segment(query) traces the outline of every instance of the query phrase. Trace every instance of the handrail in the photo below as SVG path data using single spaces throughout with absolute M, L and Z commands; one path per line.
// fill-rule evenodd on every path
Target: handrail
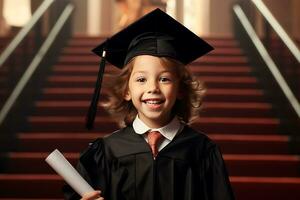
M 268 67 L 278 84 L 290 103 L 296 114 L 297 114 L 298 118 L 300 118 L 300 105 L 297 99 L 286 82 L 275 63 L 269 54 L 253 28 L 245 14 L 239 5 L 235 5 L 234 4 L 233 9 L 236 15 L 240 21 L 247 33 L 249 37 L 252 41 L 255 46 L 255 47 Z
M 17 84 L 13 91 L 9 97 L 6 101 L 0 112 L 0 125 L 2 124 L 10 110 L 20 95 L 23 89 L 29 81 L 31 77 L 36 70 L 42 60 L 48 51 L 50 46 L 52 45 L 58 34 L 67 20 L 70 16 L 74 8 L 73 4 L 69 3 L 65 8 L 54 26 L 51 30 L 48 36 L 42 45 L 23 75 Z
M 54 1 L 55 0 L 44 0 L 35 12 L 30 20 L 27 24 L 27 25 L 22 28 L 19 32 L 0 55 L 0 68 L 4 66 L 3 65 L 7 59 L 22 41 L 41 17 L 44 13 L 51 5 Z
M 300 64 L 300 51 L 297 46 L 283 28 L 278 22 L 275 18 L 270 11 L 262 1 L 263 0 L 252 0 L 252 3 L 257 7 L 260 12 L 268 22 L 273 28 L 274 30 L 278 35 L 284 43 L 286 45 L 297 60 Z

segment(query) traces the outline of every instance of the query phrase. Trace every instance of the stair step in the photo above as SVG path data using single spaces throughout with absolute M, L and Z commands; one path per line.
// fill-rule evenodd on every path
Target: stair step
M 31 198 L 1 198 L 0 196 L 0 200 L 65 200 L 62 198 L 33 198 L 35 199 Z
M 194 64 L 194 65 L 189 67 L 189 70 L 196 76 L 200 75 L 209 76 L 244 76 L 248 75 L 252 73 L 252 69 L 248 66 L 247 65 L 235 66 L 210 66 L 198 65 Z M 74 76 L 79 75 L 83 76 L 84 75 L 93 75 L 97 74 L 99 70 L 99 66 L 97 65 L 79 65 L 75 66 L 65 65 L 57 65 L 53 66 L 52 71 L 54 75 L 72 75 Z M 106 72 L 110 72 L 112 71 L 111 66 L 110 67 L 106 67 Z
M 218 76 L 199 76 L 199 79 L 205 82 L 213 82 L 226 84 L 227 83 L 244 84 L 242 83 L 255 84 L 257 83 L 257 79 L 256 78 L 247 76 L 243 77 L 236 77 Z M 91 76 L 85 75 L 87 76 L 69 76 L 71 75 L 66 76 L 60 75 L 61 76 L 55 75 L 53 76 L 49 76 L 49 79 L 48 77 L 47 81 L 52 82 L 58 82 L 62 83 L 66 82 L 70 82 L 77 83 L 75 82 L 84 83 L 95 83 L 95 81 L 97 77 L 96 75 Z
M 27 119 L 29 123 L 28 126 L 29 131 L 38 132 L 42 131 L 51 132 L 70 131 L 75 132 L 82 132 L 86 131 L 85 124 L 85 116 L 79 116 L 81 117 L 75 116 L 29 116 Z M 118 125 L 108 117 L 100 118 L 102 117 L 96 117 L 94 125 L 98 128 L 96 128 L 92 131 L 97 131 L 97 129 L 101 127 L 101 130 L 105 132 L 112 132 L 118 129 L 119 129 Z
M 281 177 L 285 177 L 300 176 L 298 168 L 300 161 L 299 156 L 289 155 L 249 155 L 245 154 L 241 155 L 233 154 L 223 154 L 224 159 L 228 170 L 230 175 L 235 176 L 264 176 Z M 10 152 L 12 153 L 0 154 L 2 159 L 9 159 L 9 161 L 3 163 L 5 167 L 4 173 L 53 173 L 53 171 L 44 160 L 50 153 L 34 152 Z M 63 153 L 67 159 L 72 165 L 76 165 L 79 157 L 79 153 Z
M 219 117 L 273 117 L 274 115 L 272 111 L 272 105 L 267 103 L 260 103 L 238 102 L 234 103 L 220 102 L 204 102 L 203 105 L 202 115 L 200 116 L 210 117 L 214 117 L 212 116 Z
M 17 135 L 18 145 L 19 148 L 16 149 L 16 151 L 32 152 L 48 152 L 53 150 L 57 148 L 63 152 L 79 152 L 86 148 L 88 144 L 98 138 L 108 134 L 103 132 L 101 133 L 97 133 L 83 132 L 79 133 L 69 132 L 60 132 L 62 133 L 54 132 L 49 133 L 45 132 L 41 132 L 39 133 L 20 133 Z
M 0 200 L 65 200 L 62 198 L 33 198 L 35 199 L 31 198 L 1 198 L 0 196 Z
M 0 154 L 0 158 L 4 161 L 2 162 L 4 170 L 3 169 L 4 173 L 9 173 L 20 174 L 31 173 L 35 174 L 40 173 L 50 174 L 54 172 L 50 166 L 45 162 L 45 158 L 49 155 L 52 150 L 48 153 L 38 152 L 22 152 L 14 153 L 16 152 L 10 153 Z M 64 153 L 64 155 L 71 164 L 75 166 L 79 157 L 79 153 Z
M 73 39 L 69 40 L 68 45 L 70 47 L 76 46 L 81 47 L 86 47 L 90 48 L 90 50 L 94 48 L 96 43 L 97 44 L 98 44 L 104 41 L 106 39 L 102 37 L 95 37 L 93 38 L 71 38 Z M 233 47 L 235 48 L 239 46 L 238 42 L 232 38 L 228 39 L 214 39 L 209 38 L 205 39 L 208 43 L 217 49 L 221 47 L 223 48 L 226 47 Z
M 239 177 L 231 176 L 230 180 L 233 186 L 233 189 L 235 192 L 236 199 L 250 200 L 257 199 L 263 199 L 282 200 L 289 196 L 289 200 L 298 200 L 300 197 L 300 193 L 299 189 L 300 185 L 300 178 L 282 177 Z M 28 198 L 37 198 L 41 199 L 47 197 L 48 199 L 55 198 L 63 198 L 61 189 L 64 183 L 61 178 L 57 175 L 39 174 L 22 174 L 16 175 L 6 174 L 2 174 L 0 177 L 0 184 L 3 189 L 1 197 L 6 199 L 11 198 L 15 198 L 21 195 L 23 199 Z M 27 192 L 29 191 L 35 191 L 33 192 Z
M 208 88 L 206 95 L 205 100 L 209 102 L 220 101 L 225 102 L 223 101 L 232 102 L 263 102 L 266 100 L 264 96 L 263 91 L 259 89 L 233 89 L 221 88 L 215 89 L 217 88 Z M 42 99 L 45 100 L 90 100 L 92 96 L 94 89 L 90 87 L 71 88 L 67 87 L 49 87 L 42 89 Z M 105 94 L 105 89 L 102 89 L 100 93 Z M 102 95 L 99 99 L 103 99 Z
M 235 88 L 231 89 L 225 88 L 208 88 L 206 95 L 204 99 L 208 102 L 213 102 L 217 101 L 226 102 L 264 102 L 267 100 L 266 99 L 262 90 L 258 89 L 243 89 Z
M 229 89 L 230 88 L 236 88 L 237 86 L 240 88 L 251 89 L 255 89 L 259 88 L 258 83 L 256 78 L 250 77 L 216 77 L 206 76 L 204 77 L 199 77 L 201 81 L 203 81 L 208 88 L 223 88 L 225 87 Z M 50 87 L 69 87 L 73 88 L 82 87 L 94 87 L 96 80 L 97 76 L 62 76 L 54 75 L 56 76 L 51 76 L 47 78 L 47 86 Z
M 226 134 L 234 134 L 243 132 L 245 134 L 257 134 L 261 133 L 261 134 L 274 132 L 272 133 L 279 133 L 280 131 L 280 120 L 279 120 L 275 118 L 246 118 L 240 117 L 236 118 L 232 117 L 200 117 L 200 118 L 197 122 L 192 125 L 196 130 L 200 130 L 208 134 L 213 133 L 217 133 L 215 132 Z
M 215 49 L 211 52 L 208 55 L 208 56 L 213 55 L 226 55 L 230 56 L 235 55 L 243 55 L 243 53 L 241 49 L 237 47 L 221 47 L 216 49 Z M 81 47 L 77 46 L 73 47 L 67 46 L 69 47 L 65 47 L 62 52 L 62 55 L 89 55 L 93 54 L 91 51 L 91 47 Z
M 43 152 L 51 151 L 56 148 L 57 148 L 64 152 L 79 152 L 86 148 L 89 143 L 95 139 L 103 136 L 110 133 L 94 133 L 84 132 L 80 133 L 66 132 L 59 133 L 55 132 L 46 133 L 48 132 L 41 132 L 39 133 L 20 133 L 16 135 L 17 141 L 17 146 L 15 151 L 34 152 L 38 151 Z M 237 153 L 242 154 L 289 154 L 289 149 L 288 144 L 289 138 L 288 136 L 272 135 L 243 135 L 241 134 L 237 135 L 209 134 L 208 136 L 216 142 L 220 147 L 223 153 L 230 154 L 236 153 L 236 150 L 236 149 L 240 149 Z
M 216 102 L 204 102 L 203 107 L 202 116 L 219 116 L 235 117 L 239 116 L 250 117 L 272 117 L 273 113 L 271 111 L 272 107 L 271 104 L 265 103 L 238 103 Z M 53 100 L 51 101 L 38 101 L 34 104 L 37 110 L 36 113 L 38 115 L 48 115 L 50 116 L 55 115 L 86 115 L 87 111 L 91 101 L 58 101 Z M 106 112 L 102 106 L 98 105 L 99 115 Z
M 195 61 L 195 63 L 202 64 L 207 64 L 214 65 L 212 64 L 229 65 L 244 65 L 248 63 L 247 57 L 243 56 L 208 56 L 206 57 L 200 58 Z M 95 56 L 91 55 L 89 56 L 60 56 L 58 60 L 59 65 L 60 64 L 69 65 L 87 65 L 85 64 L 92 65 L 98 65 L 100 60 L 98 56 Z
M 244 55 L 244 53 L 241 48 L 237 47 L 233 47 L 235 46 L 231 47 L 219 47 L 215 49 L 208 54 L 208 56 L 213 55 L 218 55 L 235 56 L 240 56 Z
M 262 135 L 244 134 L 209 134 L 208 136 L 219 145 L 223 153 L 230 154 L 238 153 L 239 154 L 290 154 L 289 145 L 289 136 L 284 135 L 280 135 L 266 134 Z
M 200 76 L 199 79 L 204 82 L 207 87 L 222 88 L 222 87 L 231 88 L 258 88 L 258 82 L 256 78 L 247 76 L 243 77 L 237 77 L 215 76 Z M 96 73 L 92 76 L 88 76 L 88 75 L 83 76 L 81 75 L 73 76 L 67 75 L 69 76 L 63 75 L 53 75 L 48 77 L 47 80 L 47 86 L 52 87 L 62 87 L 60 86 L 67 87 L 92 87 L 95 85 L 96 79 L 97 78 Z
M 46 197 L 50 199 L 53 198 L 57 199 L 58 198 L 63 198 L 62 189 L 64 183 L 61 178 L 57 175 L 49 174 L 0 174 L 1 198 L 30 198 L 30 199 L 37 198 L 41 199 Z
M 248 177 L 242 176 L 240 177 L 230 177 L 230 180 L 233 186 L 234 192 L 235 190 L 235 195 L 236 199 L 248 200 L 259 199 L 265 199 L 280 200 L 288 198 L 290 200 L 295 200 L 300 199 L 300 178 L 282 177 Z
M 267 176 L 274 177 L 299 177 L 300 173 L 299 169 L 300 161 L 299 156 L 283 155 L 234 155 L 222 154 L 225 161 L 227 169 L 228 169 L 229 175 L 238 176 L 264 176 L 269 177 Z
M 254 133 L 258 131 L 259 133 L 269 132 L 278 133 L 279 129 L 280 121 L 275 118 L 246 118 L 214 117 L 202 117 L 193 125 L 197 130 L 201 130 L 207 133 L 217 132 L 224 133 L 233 133 L 231 134 L 242 132 L 246 134 Z M 29 116 L 27 119 L 30 125 L 29 130 L 33 130 L 37 131 L 41 130 L 54 131 L 71 131 L 80 132 L 84 131 L 85 117 L 83 116 Z M 105 117 L 97 117 L 95 120 L 95 127 L 99 127 L 103 131 L 111 132 L 117 129 L 117 125 L 112 119 Z

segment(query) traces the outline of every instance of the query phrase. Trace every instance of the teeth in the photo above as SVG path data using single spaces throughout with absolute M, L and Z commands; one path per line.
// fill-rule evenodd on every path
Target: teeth
M 160 101 L 155 101 L 149 100 L 151 101 L 146 101 L 147 104 L 160 104 Z

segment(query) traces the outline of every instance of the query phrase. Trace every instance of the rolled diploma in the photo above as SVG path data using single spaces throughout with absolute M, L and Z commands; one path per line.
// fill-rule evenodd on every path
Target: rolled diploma
M 66 182 L 79 194 L 80 194 L 82 197 L 85 193 L 94 191 L 94 190 L 76 170 L 56 148 L 45 160 Z

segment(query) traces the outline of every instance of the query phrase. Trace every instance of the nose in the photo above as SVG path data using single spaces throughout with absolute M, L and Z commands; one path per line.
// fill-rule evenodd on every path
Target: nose
M 147 88 L 147 92 L 150 93 L 159 93 L 160 89 L 159 91 L 159 83 L 158 85 L 157 81 L 153 80 L 154 81 L 148 81 Z

